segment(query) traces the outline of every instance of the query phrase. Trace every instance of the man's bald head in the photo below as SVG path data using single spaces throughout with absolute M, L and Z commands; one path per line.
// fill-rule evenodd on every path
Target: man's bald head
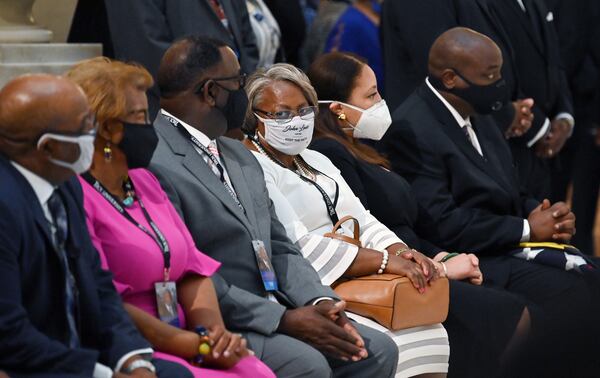
M 81 88 L 66 78 L 44 74 L 31 74 L 18 77 L 7 84 L 0 92 L 0 152 L 10 159 L 50 182 L 57 185 L 72 177 L 74 171 L 52 162 L 60 161 L 68 163 L 76 162 L 83 152 L 77 144 L 49 138 L 40 143 L 40 136 L 48 134 L 53 135 L 73 136 L 89 133 L 94 127 L 93 116 L 88 105 L 87 98 Z
M 7 84 L 0 91 L 0 135 L 13 140 L 29 140 L 38 136 L 46 131 L 70 132 L 64 129 L 74 119 L 88 112 L 87 98 L 80 88 L 68 79 L 62 77 L 44 74 L 30 74 L 18 77 Z
M 499 57 L 500 61 L 502 56 L 500 50 L 493 40 L 486 36 L 473 30 L 462 27 L 457 27 L 448 30 L 440 35 L 434 42 L 430 50 L 429 57 L 429 74 L 439 78 L 445 69 L 454 69 L 463 70 L 469 67 L 488 63 L 495 66 Z

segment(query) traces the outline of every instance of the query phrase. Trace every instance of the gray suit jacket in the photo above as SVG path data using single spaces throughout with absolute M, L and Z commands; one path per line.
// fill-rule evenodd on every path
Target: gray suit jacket
M 213 278 L 226 324 L 229 328 L 269 335 L 275 331 L 286 307 L 267 299 L 252 245 L 252 240 L 262 240 L 272 261 L 279 285 L 279 297 L 284 299 L 289 307 L 301 307 L 319 297 L 325 296 L 337 298 L 332 289 L 321 284 L 318 275 L 296 246 L 288 238 L 284 228 L 276 217 L 273 205 L 268 195 L 261 167 L 254 157 L 239 141 L 223 137 L 217 140 L 221 158 L 240 201 L 246 210 L 246 215 L 238 207 L 219 179 L 212 171 L 190 142 L 159 113 L 154 125 L 159 136 L 159 143 L 149 168 L 156 174 L 169 197 L 187 225 L 199 250 L 222 262 L 223 266 Z

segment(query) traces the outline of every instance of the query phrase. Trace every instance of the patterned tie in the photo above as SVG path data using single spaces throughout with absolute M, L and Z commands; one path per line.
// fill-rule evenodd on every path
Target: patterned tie
M 482 152 L 479 145 L 475 140 L 476 136 L 475 132 L 470 122 L 466 122 L 465 126 L 462 129 L 467 138 L 467 139 L 476 151 L 482 156 L 483 156 Z
M 68 220 L 64 204 L 56 189 L 48 201 L 48 206 L 54 220 L 55 231 L 54 234 L 54 243 L 64 269 L 66 278 L 65 283 L 66 312 L 69 329 L 69 347 L 74 348 L 79 346 L 79 340 L 75 318 L 75 299 L 74 294 L 76 291 L 75 279 L 70 270 L 66 253 L 65 246 L 68 235 Z

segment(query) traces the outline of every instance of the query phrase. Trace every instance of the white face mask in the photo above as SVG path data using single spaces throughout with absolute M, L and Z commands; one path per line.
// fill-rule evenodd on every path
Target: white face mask
M 309 146 L 312 140 L 314 128 L 314 114 L 308 119 L 303 119 L 297 115 L 288 122 L 283 124 L 271 119 L 262 118 L 255 114 L 258 119 L 263 122 L 265 129 L 264 139 L 271 147 L 286 155 L 293 156 L 297 155 Z
M 73 162 L 67 162 L 57 159 L 49 158 L 50 161 L 59 166 L 70 169 L 77 175 L 84 173 L 89 169 L 92 163 L 94 151 L 94 147 L 95 133 L 81 135 L 79 136 L 68 136 L 59 134 L 47 133 L 40 137 L 40 138 L 37 144 L 38 149 L 46 140 L 51 139 L 63 142 L 77 144 L 80 151 L 79 157 Z
M 358 123 L 354 126 L 349 123 L 349 124 L 353 129 L 353 135 L 355 138 L 359 138 L 375 140 L 380 140 L 384 135 L 392 123 L 392 118 L 386 103 L 385 100 L 381 100 L 367 109 L 363 109 L 340 101 L 319 101 L 319 103 L 332 103 L 337 102 L 358 111 L 362 113 Z

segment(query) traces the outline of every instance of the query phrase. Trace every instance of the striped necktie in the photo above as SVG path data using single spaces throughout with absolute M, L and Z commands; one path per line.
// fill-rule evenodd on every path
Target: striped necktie
M 47 202 L 49 209 L 54 221 L 55 230 L 54 235 L 54 243 L 65 272 L 65 297 L 66 313 L 69 330 L 69 335 L 68 339 L 69 347 L 74 348 L 79 347 L 79 340 L 75 318 L 76 308 L 75 294 L 77 291 L 75 279 L 70 269 L 68 261 L 65 247 L 68 236 L 68 220 L 64 204 L 58 192 L 56 189 Z

